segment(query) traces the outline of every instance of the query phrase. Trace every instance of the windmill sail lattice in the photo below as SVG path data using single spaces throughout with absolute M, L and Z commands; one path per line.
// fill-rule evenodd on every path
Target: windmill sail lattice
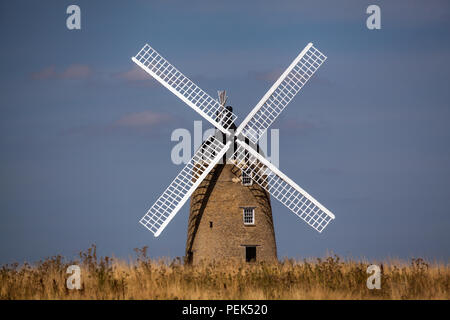
M 251 147 L 242 141 L 245 136 L 251 143 L 256 144 L 259 138 L 267 129 L 323 63 L 326 59 L 325 55 L 309 43 L 294 60 L 243 121 L 236 131 L 237 150 L 230 159 L 239 168 L 245 172 L 249 173 L 252 179 L 298 216 L 320 233 L 335 216 L 315 199 L 280 171 Z M 174 180 L 140 221 L 146 227 L 157 237 L 167 225 L 213 168 L 221 159 L 232 145 L 231 140 L 225 145 L 214 137 L 210 137 L 202 146 Z M 229 127 L 237 118 L 233 113 L 225 108 L 226 98 L 225 92 L 219 94 L 220 101 L 215 100 L 180 72 L 147 43 L 132 60 L 139 66 L 207 120 L 223 133 L 230 136 Z
M 309 43 L 274 84 L 258 103 L 235 132 L 238 136 L 241 132 L 255 144 L 258 140 L 260 135 L 262 135 L 306 83 L 322 64 L 326 60 L 326 56 L 314 47 L 312 43 Z
M 148 229 L 155 234 L 155 238 L 159 235 L 188 199 L 201 182 L 220 160 L 227 150 L 231 141 L 226 146 L 218 140 L 212 135 L 197 151 L 188 163 L 148 211 L 144 217 L 139 221 Z
M 147 44 L 131 59 L 139 66 L 153 77 L 183 101 L 200 114 L 207 120 L 223 132 L 229 134 L 229 132 L 224 124 L 229 124 L 235 121 L 237 117 L 231 112 L 227 112 L 227 117 L 226 121 L 216 121 L 217 115 L 222 113 L 222 106 L 214 99 L 199 87 L 172 65 L 155 50 Z
M 335 216 L 315 199 L 285 175 L 272 164 L 245 143 L 238 140 L 238 147 L 231 159 L 233 159 L 235 165 L 249 174 L 252 179 L 299 217 L 306 222 L 317 231 L 321 232 Z

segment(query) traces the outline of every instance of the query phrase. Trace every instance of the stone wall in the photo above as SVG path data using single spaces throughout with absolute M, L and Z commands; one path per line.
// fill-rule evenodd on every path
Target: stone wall
M 241 184 L 241 171 L 232 164 L 218 164 L 196 190 L 191 197 L 186 254 L 188 261 L 194 264 L 198 263 L 202 260 L 206 262 L 229 260 L 233 259 L 245 261 L 245 246 L 256 246 L 256 261 L 272 261 L 277 259 L 276 243 L 275 239 L 272 214 L 269 194 L 257 184 L 253 183 L 250 187 Z M 255 225 L 244 225 L 243 218 L 243 207 L 255 207 Z

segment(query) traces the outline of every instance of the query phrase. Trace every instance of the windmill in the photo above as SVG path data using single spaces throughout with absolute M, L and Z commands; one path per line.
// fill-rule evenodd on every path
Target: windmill
M 220 178 L 240 171 L 241 183 L 246 187 L 250 186 L 259 195 L 251 196 L 247 192 L 247 198 L 258 199 L 261 211 L 266 215 L 252 232 L 245 231 L 244 235 L 236 227 L 236 223 L 227 223 L 236 213 L 226 210 L 237 196 L 246 197 L 246 193 L 242 189 L 231 191 L 230 184 L 215 188 L 219 204 L 214 211 L 219 211 L 215 216 L 222 228 L 217 232 L 213 232 L 213 221 L 209 221 L 210 233 L 206 231 L 199 233 L 188 230 L 187 255 L 193 255 L 192 244 L 196 243 L 198 248 L 194 261 L 211 258 L 237 258 L 245 256 L 247 261 L 276 259 L 276 250 L 270 202 L 270 195 L 277 199 L 291 211 L 320 233 L 335 217 L 331 212 L 283 173 L 258 152 L 257 141 L 327 58 L 310 42 L 293 61 L 237 128 L 234 123 L 237 118 L 230 107 L 226 107 L 226 92 L 219 92 L 219 100 L 214 99 L 190 80 L 164 58 L 154 49 L 147 44 L 131 59 L 135 63 L 208 121 L 217 129 L 218 133 L 207 138 L 191 159 L 142 218 L 140 222 L 157 238 L 192 195 L 189 228 L 201 226 L 205 231 L 208 221 L 192 214 L 196 209 L 196 198 L 200 195 L 202 204 L 208 206 L 208 189 L 226 178 Z M 242 225 L 255 226 L 255 206 L 242 207 Z M 256 251 L 260 251 L 262 259 L 256 259 Z M 253 243 L 259 240 L 263 241 L 263 245 Z M 220 254 L 222 250 L 227 250 L 227 254 Z M 224 158 L 226 163 L 220 163 Z M 254 236 L 245 238 L 249 234 Z M 192 256 L 188 259 L 193 262 Z

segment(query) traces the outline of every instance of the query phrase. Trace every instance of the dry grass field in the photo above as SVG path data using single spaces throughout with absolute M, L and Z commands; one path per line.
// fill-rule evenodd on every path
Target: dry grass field
M 429 263 L 421 259 L 414 259 L 408 262 L 396 261 L 388 261 L 376 264 L 382 266 L 381 290 L 369 290 L 366 286 L 367 275 L 366 270 L 370 262 L 343 261 L 337 256 L 321 259 L 298 261 L 286 259 L 277 264 L 217 264 L 194 267 L 184 265 L 180 259 L 154 261 L 147 257 L 146 248 L 136 249 L 137 259 L 129 262 L 103 257 L 97 257 L 95 245 L 85 252 L 81 252 L 79 258 L 73 261 L 66 261 L 62 256 L 55 256 L 31 265 L 26 263 L 1 266 L 0 272 L 0 299 L 450 299 L 450 268 L 448 264 Z M 70 290 L 66 288 L 67 266 L 77 263 L 81 268 L 82 289 L 78 290 Z

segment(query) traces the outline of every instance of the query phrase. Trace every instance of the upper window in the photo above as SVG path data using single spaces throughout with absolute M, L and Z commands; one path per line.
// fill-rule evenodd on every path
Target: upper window
M 250 207 L 248 208 L 243 208 L 243 221 L 245 225 L 251 225 L 255 224 L 254 208 Z
M 251 185 L 252 185 L 252 181 L 250 172 L 243 170 L 242 173 L 242 184 L 246 186 Z

